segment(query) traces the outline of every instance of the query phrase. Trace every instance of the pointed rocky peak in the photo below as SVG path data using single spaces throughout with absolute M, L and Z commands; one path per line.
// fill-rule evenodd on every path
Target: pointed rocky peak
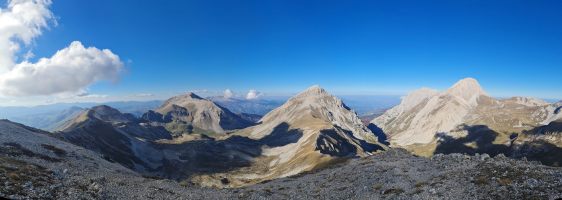
M 326 90 L 322 88 L 318 85 L 313 85 L 302 92 L 293 97 L 294 98 L 299 98 L 316 97 L 327 96 L 331 96 Z
M 322 93 L 326 93 L 326 89 L 325 91 L 320 85 L 314 85 L 310 87 L 305 90 L 304 92 L 309 92 L 320 93 L 318 94 Z
M 351 112 L 351 109 L 344 104 L 341 99 L 329 93 L 324 89 L 317 85 L 315 85 L 310 87 L 302 92 L 291 98 L 281 106 L 277 110 L 280 108 L 294 107 L 306 108 L 306 109 L 314 107 L 319 108 L 331 107 L 332 108 L 341 107 Z
M 448 94 L 459 97 L 463 99 L 468 102 L 476 101 L 474 100 L 478 98 L 478 97 L 482 95 L 486 95 L 485 91 L 482 89 L 479 83 L 476 79 L 472 78 L 466 78 L 459 81 L 446 91 L 446 94 Z
M 247 127 L 254 124 L 253 123 L 244 119 L 225 108 L 220 106 L 209 99 L 203 98 L 192 93 L 185 94 L 173 97 L 164 102 L 161 106 L 150 113 L 148 113 L 142 118 L 162 122 L 178 121 L 188 123 L 197 128 L 204 130 L 212 131 L 216 133 L 223 133 L 227 130 L 233 130 Z
M 190 92 L 185 95 L 188 97 L 194 99 L 203 99 L 203 98 L 195 94 L 195 93 Z
M 172 97 L 167 100 L 162 104 L 160 108 L 163 108 L 168 107 L 173 105 L 184 106 L 187 104 L 192 103 L 204 103 L 209 104 L 211 101 L 201 97 L 195 94 L 195 93 L 190 92 L 188 93 Z
M 75 129 L 75 128 L 87 123 L 92 122 L 116 123 L 125 123 L 137 121 L 136 117 L 131 114 L 126 113 L 122 113 L 118 110 L 109 106 L 105 105 L 99 105 L 88 109 L 85 109 L 80 113 L 73 118 L 54 128 L 53 130 L 62 131 L 67 131 Z
M 311 122 L 323 124 L 329 126 L 336 126 L 352 132 L 354 136 L 360 139 L 370 138 L 369 141 L 373 141 L 374 137 L 362 123 L 356 113 L 344 104 L 342 100 L 330 94 L 319 86 L 315 85 L 302 92 L 288 100 L 285 104 L 270 112 L 261 119 L 261 123 L 268 125 L 284 122 L 291 124 L 298 124 L 307 128 L 308 127 L 307 123 L 302 123 L 308 120 Z

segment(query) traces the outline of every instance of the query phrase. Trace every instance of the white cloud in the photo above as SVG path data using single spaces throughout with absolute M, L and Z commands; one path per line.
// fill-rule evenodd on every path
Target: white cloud
M 11 96 L 53 95 L 54 94 L 78 92 L 95 82 L 103 80 L 117 80 L 118 76 L 123 69 L 124 64 L 117 56 L 107 49 L 101 50 L 94 47 L 84 47 L 80 42 L 76 41 L 71 43 L 69 47 L 59 50 L 55 55 L 50 58 L 42 58 L 36 63 L 32 63 L 25 61 L 19 64 L 15 65 L 13 69 L 6 73 L 0 75 L 0 93 Z
M 81 93 L 76 96 L 78 98 L 84 99 L 88 98 L 86 99 L 93 98 L 105 98 L 109 97 L 108 95 L 100 94 L 93 94 L 85 93 Z
M 37 37 L 41 35 L 43 29 L 48 28 L 49 22 L 54 22 L 54 17 L 49 8 L 51 0 L 9 0 L 7 8 L 0 10 L 0 94 L 7 96 L 30 96 L 78 93 L 85 90 L 90 85 L 101 80 L 117 80 L 124 66 L 119 57 L 107 49 L 100 50 L 94 47 L 84 47 L 80 41 L 73 41 L 68 47 L 58 51 L 50 58 L 42 58 L 35 63 L 27 61 L 34 55 L 29 49 L 22 55 L 23 61 L 19 62 L 17 56 L 22 53 L 22 44 L 25 48 Z
M 52 1 L 49 0 L 9 0 L 8 3 L 7 8 L 3 9 L 0 8 L 0 73 L 8 71 L 14 66 L 17 52 L 22 49 L 21 44 L 29 45 L 35 37 L 41 35 L 43 29 L 48 27 L 48 23 L 54 19 L 54 16 L 48 8 Z
M 227 98 L 231 98 L 235 95 L 234 94 L 230 89 L 226 89 L 224 92 L 223 97 L 229 99 Z
M 262 96 L 262 93 L 252 89 L 251 91 L 250 89 L 246 96 L 247 101 L 248 100 L 251 100 L 256 99 Z
M 151 97 L 156 95 L 149 93 L 142 93 L 133 95 L 135 97 Z

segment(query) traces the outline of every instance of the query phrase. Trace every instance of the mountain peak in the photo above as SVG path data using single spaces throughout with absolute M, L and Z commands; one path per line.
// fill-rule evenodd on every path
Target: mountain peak
M 93 117 L 104 121 L 126 122 L 127 122 L 135 120 L 133 116 L 129 114 L 122 113 L 118 110 L 112 107 L 105 105 L 99 105 L 91 108 L 85 112 L 89 117 Z
M 188 92 L 187 94 L 181 96 L 184 97 L 185 97 L 193 99 L 203 99 L 203 98 L 199 96 L 192 92 Z
M 479 83 L 476 79 L 472 78 L 466 78 L 459 81 L 446 91 L 446 93 L 455 96 L 459 97 L 467 101 L 471 101 L 476 98 L 477 98 L 482 95 L 486 95 L 485 91 L 482 89 Z
M 96 112 L 101 114 L 104 113 L 119 113 L 119 111 L 114 108 L 111 107 L 106 105 L 96 105 L 98 106 L 91 107 L 90 110 L 92 110 Z
M 294 97 L 301 97 L 318 96 L 322 96 L 329 95 L 329 94 L 326 90 L 322 88 L 318 85 L 313 85 L 297 95 Z
M 160 114 L 160 118 L 165 121 L 171 120 L 190 124 L 194 127 L 204 130 L 211 131 L 215 133 L 223 133 L 227 130 L 233 130 L 248 127 L 254 123 L 244 119 L 225 108 L 218 105 L 209 99 L 203 98 L 191 92 L 189 93 L 173 97 L 172 97 L 164 102 L 160 107 L 154 110 L 155 112 Z M 151 116 L 147 113 L 145 117 L 150 119 L 157 120 L 158 116 Z
M 177 104 L 179 105 L 191 102 L 202 102 L 198 100 L 205 100 L 205 99 L 195 94 L 195 93 L 190 92 L 188 93 L 172 97 L 165 101 L 161 106 L 162 107 L 170 106 L 173 104 Z
M 479 83 L 476 79 L 468 77 L 460 80 L 453 85 L 450 89 L 470 89 L 477 90 L 481 89 L 481 87 Z

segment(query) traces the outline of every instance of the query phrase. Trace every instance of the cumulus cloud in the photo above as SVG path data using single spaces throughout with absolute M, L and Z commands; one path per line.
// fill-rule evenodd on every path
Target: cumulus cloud
M 76 41 L 71 43 L 69 47 L 59 50 L 55 55 L 50 58 L 42 58 L 36 63 L 32 63 L 25 61 L 16 65 L 10 71 L 0 75 L 0 92 L 6 95 L 13 96 L 48 95 L 66 92 L 78 92 L 95 82 L 103 80 L 116 80 L 122 70 L 124 65 L 117 55 L 113 54 L 110 50 L 106 49 L 101 50 L 94 47 L 84 47 L 80 42 Z
M 52 13 L 48 8 L 51 3 L 51 0 L 9 0 L 8 3 L 7 8 L 3 9 L 0 8 L 0 73 L 8 71 L 14 66 L 17 52 L 21 50 L 22 45 L 29 45 L 35 37 L 41 35 L 43 29 L 48 27 L 49 22 L 55 18 Z M 32 55 L 30 51 L 27 55 Z
M 262 96 L 262 93 L 252 89 L 251 91 L 250 89 L 246 96 L 246 99 L 249 100 L 253 100 L 258 98 Z
M 229 99 L 227 98 L 231 98 L 235 95 L 234 94 L 230 89 L 226 89 L 223 94 L 223 97 Z
M 94 47 L 84 47 L 81 42 L 75 41 L 65 48 L 56 52 L 51 58 L 41 58 L 35 63 L 27 61 L 34 54 L 29 50 L 22 55 L 23 61 L 18 61 L 17 55 L 21 53 L 22 48 L 27 46 L 37 37 L 41 35 L 43 29 L 48 28 L 49 23 L 55 20 L 49 8 L 51 0 L 9 0 L 7 8 L 0 10 L 0 94 L 7 96 L 26 96 L 49 95 L 71 93 L 78 93 L 85 90 L 90 85 L 101 80 L 116 80 L 123 69 L 124 64 L 119 57 L 107 49 L 100 50 Z

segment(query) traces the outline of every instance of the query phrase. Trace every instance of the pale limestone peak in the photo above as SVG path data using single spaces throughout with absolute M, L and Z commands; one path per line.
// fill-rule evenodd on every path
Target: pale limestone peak
M 449 94 L 463 99 L 468 102 L 474 101 L 476 99 L 482 95 L 486 95 L 486 93 L 482 88 L 477 80 L 473 78 L 466 78 L 459 81 L 446 91 L 446 94 Z
M 313 85 L 297 95 L 293 98 L 311 97 L 318 96 L 325 96 L 330 95 L 326 90 L 322 88 L 318 85 Z

